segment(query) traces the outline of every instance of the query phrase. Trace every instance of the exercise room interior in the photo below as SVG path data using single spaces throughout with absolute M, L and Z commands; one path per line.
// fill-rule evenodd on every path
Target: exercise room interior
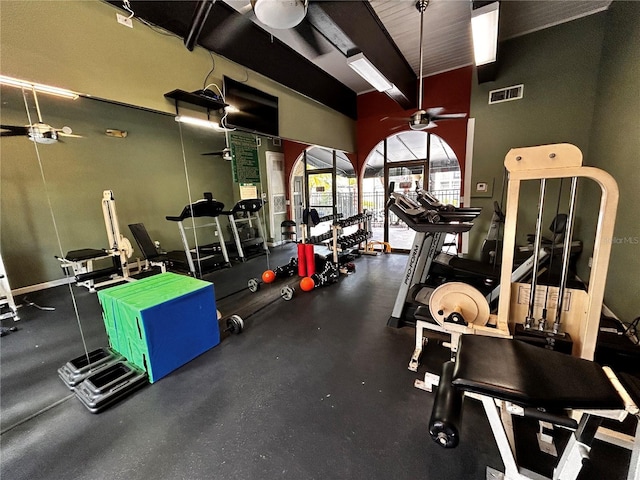
M 420 0 L 416 1 L 212 0 L 169 2 L 130 0 L 0 1 L 0 478 L 13 480 L 282 479 L 640 479 L 640 298 L 640 227 L 635 210 L 640 201 L 640 2 L 623 0 L 485 1 Z

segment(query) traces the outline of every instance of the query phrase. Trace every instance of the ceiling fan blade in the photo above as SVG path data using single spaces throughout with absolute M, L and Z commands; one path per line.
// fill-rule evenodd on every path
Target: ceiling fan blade
M 316 57 L 329 53 L 331 49 L 321 43 L 316 35 L 320 35 L 308 21 L 304 20 L 293 28 L 292 32 L 301 38 Z
M 58 135 L 62 137 L 75 138 L 84 138 L 84 136 L 83 135 L 73 134 L 68 134 L 61 131 L 58 131 Z
M 379 120 L 380 122 L 385 121 L 400 121 L 404 122 L 409 120 L 408 119 L 407 117 L 395 117 L 387 116 L 385 117 L 384 117 Z
M 231 15 L 217 27 L 216 38 L 219 38 L 218 46 L 220 50 L 223 50 L 231 45 L 238 37 L 242 36 L 243 32 L 254 24 L 251 19 L 256 17 L 250 4 L 248 5 L 238 11 L 231 10 Z
M 444 107 L 433 107 L 425 110 L 426 115 L 430 117 L 434 117 L 439 115 L 440 114 L 444 111 Z
M 445 120 L 458 119 L 466 118 L 468 114 L 464 113 L 459 113 L 455 114 L 447 114 L 431 116 L 431 119 L 435 121 Z
M 29 135 L 29 126 L 22 126 L 4 125 L 0 125 L 0 129 L 5 131 L 0 132 L 0 136 L 12 136 Z

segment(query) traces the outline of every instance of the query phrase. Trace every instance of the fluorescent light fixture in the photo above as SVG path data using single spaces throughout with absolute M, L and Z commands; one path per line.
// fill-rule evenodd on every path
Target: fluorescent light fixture
M 472 9 L 472 20 L 471 18 L 475 62 L 476 66 L 482 65 L 496 61 L 497 57 L 498 30 L 499 10 L 499 3 L 497 1 L 476 9 Z
M 359 53 L 348 58 L 347 61 L 348 65 L 364 79 L 380 92 L 390 90 L 393 86 L 381 72 L 365 57 L 363 53 Z
M 75 92 L 69 90 L 42 84 L 33 83 L 1 75 L 0 76 L 0 84 L 21 88 L 23 88 L 66 98 L 76 99 L 80 96 Z
M 175 121 L 192 125 L 213 129 L 221 129 L 218 123 L 206 120 L 188 116 L 179 115 L 175 117 Z
M 275 29 L 285 29 L 292 28 L 299 24 L 306 16 L 308 0 L 253 0 L 252 3 L 254 12 L 257 18 L 262 24 Z

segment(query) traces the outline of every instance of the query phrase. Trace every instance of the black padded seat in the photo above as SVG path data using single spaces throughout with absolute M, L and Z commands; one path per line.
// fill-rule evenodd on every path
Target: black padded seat
M 458 389 L 481 394 L 512 402 L 521 406 L 548 409 L 623 409 L 624 405 L 620 397 L 600 366 L 594 362 L 538 347 L 516 340 L 475 335 L 462 335 L 460 339 L 456 364 L 451 383 Z
M 103 250 L 93 249 L 81 249 L 77 250 L 69 251 L 65 257 L 66 260 L 73 262 L 77 262 L 94 259 L 94 258 L 105 257 L 109 255 L 108 253 Z
M 630 396 L 633 401 L 636 405 L 640 405 L 640 378 L 627 373 L 622 373 L 619 375 L 619 379 L 627 392 Z

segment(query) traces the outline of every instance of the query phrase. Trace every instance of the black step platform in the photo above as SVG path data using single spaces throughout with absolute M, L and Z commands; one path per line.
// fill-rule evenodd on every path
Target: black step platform
M 77 357 L 71 360 L 58 369 L 58 375 L 68 388 L 72 390 L 81 382 L 90 376 L 117 362 L 125 360 L 123 356 L 116 352 L 106 347 L 102 347 Z
M 88 377 L 75 388 L 75 395 L 87 408 L 91 413 L 98 413 L 132 393 L 136 390 L 148 384 L 147 374 L 132 364 L 126 361 L 122 361 L 113 364 L 99 372 Z

